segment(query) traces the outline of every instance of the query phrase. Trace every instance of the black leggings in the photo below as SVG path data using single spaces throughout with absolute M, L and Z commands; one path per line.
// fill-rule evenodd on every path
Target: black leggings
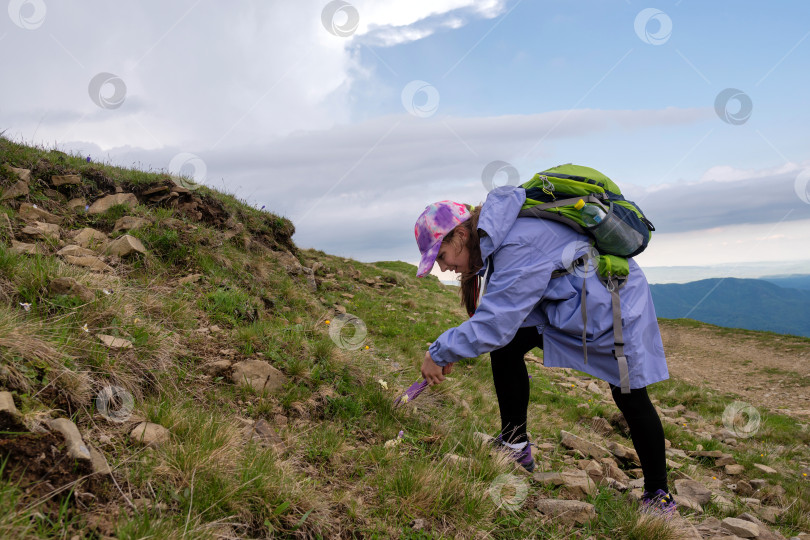
M 527 440 L 526 427 L 530 387 L 528 373 L 524 359 L 526 353 L 536 347 L 543 348 L 542 335 L 538 333 L 535 327 L 520 328 L 512 341 L 507 345 L 490 353 L 494 383 L 500 410 L 503 437 L 506 442 L 519 443 Z M 640 460 L 644 476 L 644 490 L 654 494 L 658 488 L 668 492 L 667 485 L 665 447 L 663 428 L 659 417 L 649 398 L 646 387 L 631 390 L 631 394 L 621 394 L 619 386 L 610 385 L 614 401 L 624 416 L 630 429 L 632 441 Z

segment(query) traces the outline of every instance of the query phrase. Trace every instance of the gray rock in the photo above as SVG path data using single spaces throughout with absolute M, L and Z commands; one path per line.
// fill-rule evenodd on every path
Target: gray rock
M 104 251 L 109 255 L 115 255 L 121 257 L 126 257 L 136 252 L 144 254 L 146 253 L 146 249 L 138 238 L 137 238 L 127 234 L 110 242 Z
M 692 498 L 688 496 L 684 495 L 674 494 L 673 498 L 678 506 L 678 507 L 683 508 L 687 508 L 699 514 L 703 513 L 702 505 Z
M 111 474 L 111 469 L 104 455 L 95 448 L 93 446 L 89 446 L 90 453 L 93 472 L 96 474 Z
M 52 280 L 49 285 L 49 290 L 51 294 L 58 295 L 68 295 L 75 296 L 84 302 L 91 302 L 96 298 L 90 289 L 79 283 L 74 278 L 66 277 L 60 277 Z
M 272 366 L 267 361 L 255 360 L 246 360 L 234 364 L 231 378 L 234 383 L 240 385 L 247 385 L 252 387 L 258 392 L 262 392 L 267 391 L 272 393 L 281 389 L 282 385 L 286 382 L 286 378 L 283 373 Z
M 7 391 L 2 391 L 0 394 L 0 425 L 3 425 L 7 429 L 13 431 L 25 429 L 23 418 L 21 414 L 16 407 L 14 403 L 12 394 Z
M 561 444 L 567 448 L 580 451 L 585 455 L 598 459 L 600 458 L 609 456 L 610 452 L 605 448 L 597 444 L 593 443 L 564 430 L 561 430 Z
M 640 461 L 637 454 L 634 449 L 629 448 L 613 441 L 608 441 L 607 446 L 608 450 L 615 456 L 620 459 L 634 464 L 640 467 Z
M 723 512 L 730 512 L 734 511 L 736 507 L 733 502 L 723 495 L 718 493 L 715 493 L 712 498 L 712 502 Z
M 537 501 L 537 509 L 543 514 L 556 520 L 565 525 L 583 525 L 596 517 L 595 507 L 591 504 L 579 501 L 552 499 L 541 499 Z
M 742 538 L 757 538 L 760 534 L 760 530 L 758 525 L 742 519 L 728 517 L 722 520 L 722 527 L 732 533 Z
M 739 495 L 745 497 L 752 495 L 754 492 L 754 490 L 750 483 L 744 480 L 738 480 L 735 487 L 734 491 Z
M 7 164 L 4 166 L 7 170 L 13 173 L 18 177 L 20 181 L 26 182 L 30 182 L 31 176 L 31 170 L 27 169 L 13 167 Z
M 221 375 L 225 372 L 231 367 L 232 363 L 231 361 L 226 359 L 222 359 L 204 364 L 201 369 L 207 374 L 213 376 L 217 376 Z
M 64 257 L 65 261 L 71 264 L 88 268 L 98 271 L 107 272 L 111 272 L 114 270 L 98 257 L 88 256 L 76 256 L 66 255 Z
M 0 200 L 14 199 L 19 197 L 28 195 L 30 190 L 29 184 L 23 180 L 19 180 L 3 192 L 2 196 L 0 196 Z
M 161 445 L 169 441 L 170 433 L 166 428 L 158 424 L 147 422 L 141 422 L 131 431 L 130 436 L 134 441 L 147 446 L 156 446 Z
M 81 176 L 74 174 L 70 175 L 55 175 L 51 177 L 51 181 L 52 185 L 56 187 L 64 185 L 81 185 Z
M 88 214 L 100 214 L 105 212 L 115 205 L 125 205 L 131 208 L 137 206 L 138 202 L 136 196 L 131 193 L 117 193 L 112 195 L 108 195 L 97 200 L 92 204 L 88 210 Z
M 133 347 L 133 344 L 129 341 L 125 339 L 109 335 L 101 334 L 95 334 L 108 348 L 113 349 L 129 349 Z
M 595 493 L 597 488 L 596 484 L 585 471 L 565 471 L 563 472 L 537 472 L 533 473 L 532 478 L 539 483 L 544 484 L 552 484 L 556 486 L 561 486 L 573 497 L 579 499 Z
M 694 480 L 686 479 L 678 479 L 674 482 L 676 493 L 690 498 L 702 505 L 706 504 L 711 500 L 712 492 L 702 484 Z
M 78 429 L 74 423 L 65 417 L 48 421 L 48 427 L 52 430 L 61 433 L 65 440 L 69 457 L 74 459 L 78 459 L 90 461 L 91 457 L 90 451 L 84 442 Z
M 131 230 L 139 228 L 146 227 L 152 223 L 148 220 L 143 218 L 132 216 L 124 216 L 117 220 L 114 227 L 114 231 L 125 230 Z
M 63 218 L 49 212 L 30 203 L 21 203 L 18 213 L 20 218 L 26 221 L 39 221 L 56 225 L 61 224 Z
M 73 241 L 77 244 L 84 248 L 99 249 L 106 245 L 108 238 L 105 234 L 95 229 L 89 228 L 84 228 L 73 236 Z
M 726 474 L 734 476 L 734 475 L 738 475 L 743 473 L 745 469 L 743 465 L 735 464 L 728 464 L 730 465 L 725 465 L 724 470 Z
M 773 468 L 763 464 L 755 463 L 753 466 L 763 472 L 767 474 L 778 474 L 778 471 Z
M 47 250 L 38 244 L 25 243 L 12 240 L 12 245 L 10 249 L 11 252 L 16 254 L 37 255 L 43 255 L 47 253 Z
M 32 224 L 26 226 L 20 231 L 24 234 L 35 238 L 39 238 L 45 240 L 51 240 L 58 241 L 61 237 L 61 230 L 59 226 L 54 224 L 36 221 Z
M 64 257 L 64 256 L 69 255 L 78 257 L 85 256 L 90 256 L 94 257 L 98 255 L 95 251 L 76 245 L 70 244 L 72 245 L 67 245 L 58 251 L 57 255 Z
M 72 210 L 84 210 L 87 205 L 85 199 L 81 197 L 71 199 L 67 203 L 67 207 Z
M 603 465 L 605 469 L 605 476 L 612 478 L 622 483 L 626 484 L 630 482 L 630 479 L 625 472 L 621 470 L 616 463 L 612 458 L 603 458 L 600 460 Z

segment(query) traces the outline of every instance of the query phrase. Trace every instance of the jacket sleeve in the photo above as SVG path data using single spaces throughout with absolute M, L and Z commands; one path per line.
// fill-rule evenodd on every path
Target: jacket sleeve
M 503 244 L 492 256 L 494 270 L 490 276 L 486 291 L 473 317 L 461 324 L 442 333 L 428 349 L 436 365 L 443 366 L 464 358 L 472 358 L 505 346 L 510 342 L 527 317 L 541 300 L 549 282 L 554 267 L 551 261 L 536 244 L 529 242 Z

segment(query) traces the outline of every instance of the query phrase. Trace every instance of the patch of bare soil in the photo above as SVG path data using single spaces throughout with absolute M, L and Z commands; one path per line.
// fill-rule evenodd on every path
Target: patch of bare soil
M 709 327 L 688 327 L 662 320 L 660 325 L 670 373 L 673 377 L 695 384 L 702 384 L 718 391 L 737 394 L 741 399 L 756 406 L 796 416 L 810 416 L 810 345 L 805 339 Z

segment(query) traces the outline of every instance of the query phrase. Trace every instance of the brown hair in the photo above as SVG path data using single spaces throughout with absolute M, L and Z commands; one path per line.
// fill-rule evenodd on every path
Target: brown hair
M 446 234 L 442 242 L 452 240 L 455 236 L 455 231 L 460 228 L 464 228 L 467 232 L 467 246 L 470 256 L 470 262 L 471 272 L 462 274 L 459 279 L 460 281 L 460 289 L 461 303 L 470 315 L 475 311 L 478 292 L 478 277 L 477 273 L 483 266 L 480 248 L 480 238 L 477 227 L 479 219 L 481 207 L 480 205 L 473 208 L 471 205 L 465 205 L 471 214 L 470 218 L 459 224 Z

